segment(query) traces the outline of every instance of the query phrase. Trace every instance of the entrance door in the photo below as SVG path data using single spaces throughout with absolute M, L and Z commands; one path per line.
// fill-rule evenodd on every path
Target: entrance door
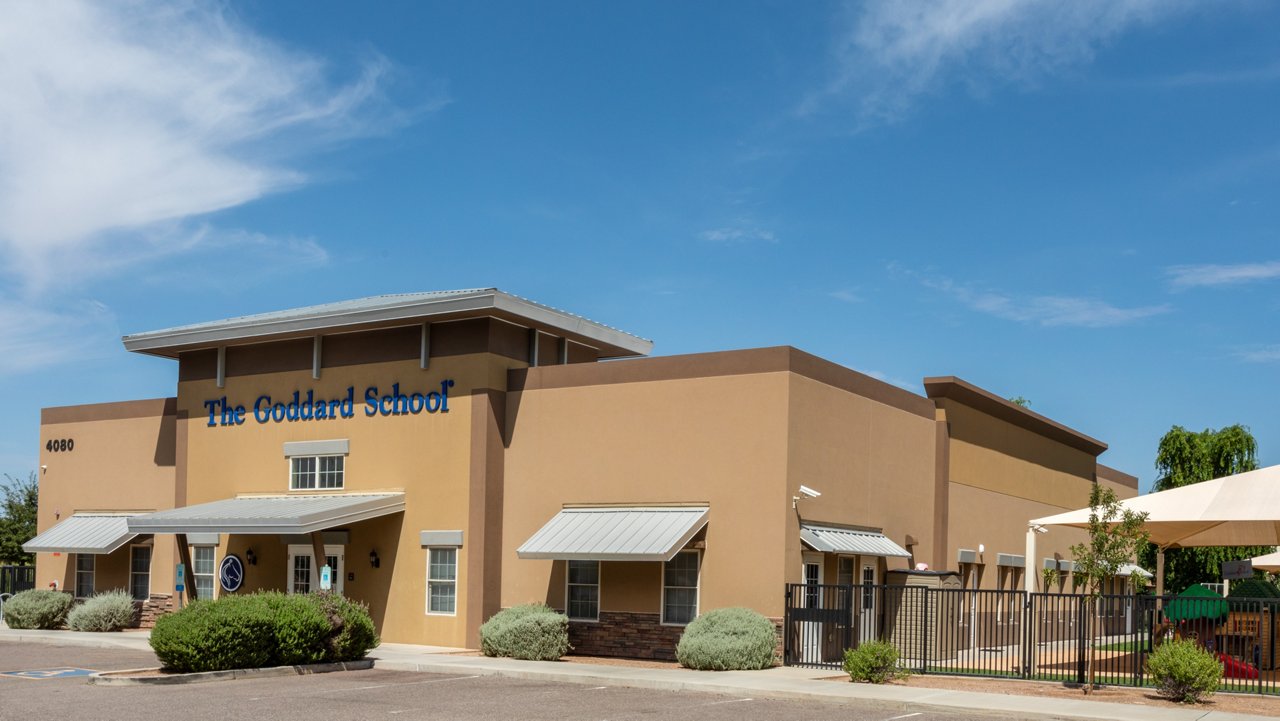
M 860 582 L 858 606 L 860 615 L 858 624 L 859 632 L 859 642 L 877 641 L 878 629 L 878 596 L 876 587 L 878 583 L 878 565 L 874 563 L 863 563 Z
M 288 557 L 288 577 L 285 585 L 289 593 L 305 593 L 321 590 L 321 571 L 314 562 L 313 548 L 309 545 L 290 545 Z M 333 545 L 325 545 L 326 561 L 331 571 L 332 591 L 342 595 L 345 570 L 343 546 Z
M 822 584 L 823 580 L 823 567 L 821 554 L 804 554 L 804 607 L 812 609 L 824 609 Z M 806 663 L 822 663 L 822 634 L 823 624 L 815 621 L 801 622 L 801 660 Z

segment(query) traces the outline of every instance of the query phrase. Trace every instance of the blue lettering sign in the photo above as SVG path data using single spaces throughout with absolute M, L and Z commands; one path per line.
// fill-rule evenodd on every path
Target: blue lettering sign
M 287 399 L 277 400 L 268 394 L 258 395 L 251 408 L 253 418 L 258 424 L 343 419 L 355 418 L 355 386 L 349 386 L 343 398 L 317 399 L 315 389 L 295 390 Z M 389 394 L 381 395 L 377 385 L 366 388 L 364 395 L 364 416 L 369 417 L 448 413 L 448 394 L 455 381 L 447 379 L 440 382 L 439 391 L 405 393 L 398 382 L 393 383 Z M 204 401 L 203 405 L 208 413 L 207 427 L 244 425 L 249 409 L 242 405 L 231 405 L 225 396 Z

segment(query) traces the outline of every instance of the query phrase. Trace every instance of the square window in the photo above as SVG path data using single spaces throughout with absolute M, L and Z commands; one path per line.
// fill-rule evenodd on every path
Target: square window
M 337 455 L 327 456 L 290 456 L 290 490 L 329 490 L 342 489 L 344 485 L 344 476 L 345 456 Z

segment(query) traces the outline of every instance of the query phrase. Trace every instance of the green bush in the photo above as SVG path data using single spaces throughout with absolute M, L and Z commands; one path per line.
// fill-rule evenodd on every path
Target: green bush
M 270 605 L 261 598 L 250 596 L 227 596 L 216 601 L 197 601 L 178 612 L 160 617 L 151 632 L 150 643 L 158 658 L 165 667 L 184 672 L 211 671 L 268 666 L 275 649 L 274 626 Z
M 529 604 L 501 610 L 480 627 L 481 650 L 487 656 L 499 656 L 530 660 L 558 660 L 570 650 L 568 635 L 568 619 L 564 614 L 558 613 L 543 604 Z
M 1192 640 L 1171 640 L 1163 643 L 1151 653 L 1146 662 L 1147 672 L 1151 679 L 1155 681 L 1159 695 L 1179 703 L 1197 703 L 1211 695 L 1217 688 L 1223 672 L 1223 666 L 1213 654 L 1203 649 Z
M 330 662 L 359 660 L 380 643 L 375 627 L 366 606 L 337 594 L 321 593 L 307 596 L 326 620 L 328 630 L 323 642 L 325 653 L 323 659 Z
M 182 611 L 159 618 L 151 635 L 151 646 L 165 667 L 187 672 L 358 660 L 379 643 L 371 617 L 363 605 L 331 593 L 288 595 L 276 591 L 237 596 L 229 596 L 213 601 L 197 601 Z
M 33 589 L 20 592 L 4 602 L 4 621 L 11 629 L 55 629 L 63 627 L 74 600 L 70 594 L 51 590 Z
M 888 681 L 903 678 L 910 674 L 909 670 L 899 665 L 899 653 L 897 648 L 889 643 L 881 641 L 861 643 L 857 648 L 845 650 L 843 670 L 850 675 L 851 681 L 882 684 Z
M 700 670 L 755 670 L 774 666 L 777 637 L 773 623 L 761 614 L 746 608 L 732 607 L 712 610 L 695 618 L 684 630 L 676 650 L 677 659 L 684 667 Z
M 67 617 L 67 624 L 72 631 L 104 632 L 118 631 L 133 625 L 136 612 L 133 598 L 128 592 L 121 590 L 112 590 L 95 595 L 71 610 Z

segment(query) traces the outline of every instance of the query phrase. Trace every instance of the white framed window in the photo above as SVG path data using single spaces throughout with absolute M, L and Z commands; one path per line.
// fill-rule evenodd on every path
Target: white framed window
M 288 547 L 288 577 L 286 581 L 286 587 L 289 593 L 303 594 L 322 590 L 322 568 L 314 562 L 314 547 L 306 544 L 293 544 Z M 326 545 L 324 549 L 325 555 L 324 564 L 330 567 L 330 591 L 342 595 L 344 588 L 345 559 L 344 547 L 340 545 Z
M 674 558 L 664 563 L 663 572 L 662 624 L 685 625 L 697 617 L 700 555 L 699 551 L 681 551 Z
M 130 589 L 133 600 L 144 601 L 149 600 L 150 592 L 150 573 L 152 550 L 152 545 L 133 545 L 131 549 L 130 572 Z
M 96 556 L 92 554 L 78 553 L 76 559 L 75 594 L 76 598 L 86 598 L 92 596 L 94 592 Z
M 322 455 L 318 456 L 290 456 L 290 490 L 339 490 L 344 488 L 345 455 Z
M 456 615 L 457 548 L 430 547 L 428 551 L 427 586 L 427 615 Z
M 212 600 L 215 596 L 215 564 L 216 546 L 192 546 L 191 550 L 192 556 L 191 582 L 197 599 L 206 600 Z
M 568 560 L 567 564 L 566 585 L 566 615 L 572 620 L 582 620 L 595 621 L 599 619 L 599 603 L 600 565 L 599 561 L 583 560 Z

